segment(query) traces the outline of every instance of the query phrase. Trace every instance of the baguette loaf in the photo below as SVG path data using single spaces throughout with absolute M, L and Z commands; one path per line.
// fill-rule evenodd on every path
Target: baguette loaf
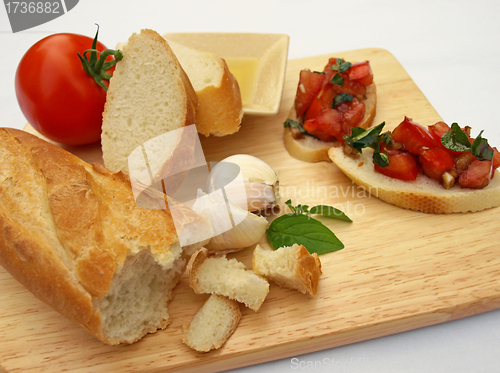
M 280 286 L 300 291 L 304 294 L 309 294 L 316 297 L 319 280 L 321 273 L 321 263 L 316 253 L 310 254 L 306 248 L 301 245 L 295 244 L 291 246 L 278 248 L 277 250 L 266 250 L 257 245 L 253 254 L 253 271 Z
M 223 59 L 212 53 L 191 48 L 180 43 L 169 40 L 168 34 L 164 35 L 177 57 L 181 65 L 186 72 L 198 97 L 198 108 L 196 114 L 196 125 L 198 132 L 206 136 L 212 135 L 217 136 L 223 136 L 233 134 L 239 130 L 243 115 L 242 100 L 238 83 L 234 75 L 230 72 L 226 63 Z
M 290 155 L 297 159 L 307 162 L 331 161 L 328 155 L 328 150 L 335 145 L 335 142 L 324 142 L 312 136 L 301 133 L 298 129 L 287 127 L 284 130 L 284 143 L 286 148 Z M 375 83 L 371 83 L 366 90 L 366 96 L 363 101 L 365 104 L 365 114 L 363 120 L 356 126 L 364 128 L 370 127 L 373 122 L 376 112 L 376 107 L 377 99 Z M 301 122 L 301 118 L 297 118 L 294 106 L 289 113 L 289 119 Z
M 238 302 L 219 295 L 213 294 L 197 312 L 189 326 L 184 326 L 184 334 L 182 340 L 186 345 L 200 352 L 207 352 L 211 350 L 220 348 L 234 332 L 241 318 L 241 313 Z
M 216 294 L 224 296 L 244 304 L 252 310 L 257 311 L 265 300 L 269 291 L 269 283 L 264 279 L 256 274 L 252 271 L 245 268 L 244 264 L 233 258 L 228 260 L 225 256 L 213 257 L 207 257 L 206 250 L 201 250 L 196 253 L 192 262 L 192 267 L 190 273 L 190 285 L 197 294 Z
M 362 153 L 355 157 L 345 155 L 342 147 L 338 146 L 330 149 L 328 153 L 331 159 L 343 172 L 350 179 L 376 197 L 384 201 L 399 207 L 429 213 L 440 214 L 470 212 L 475 212 L 500 205 L 500 172 L 495 170 L 495 176 L 487 187 L 480 189 L 474 189 L 462 188 L 457 185 L 447 191 L 440 183 L 420 173 L 415 181 L 403 181 L 386 176 L 374 171 L 373 156 L 373 149 L 365 148 Z
M 0 223 L 1 227 L 0 252 L 0 264 L 36 296 L 107 344 L 133 343 L 145 335 L 166 327 L 169 322 L 168 305 L 174 287 L 185 268 L 188 256 L 205 242 L 181 248 L 169 209 L 141 209 L 135 203 L 128 177 L 122 173 L 113 174 L 100 165 L 92 166 L 66 151 L 26 132 L 5 128 L 0 130 Z M 199 216 L 185 207 L 183 225 L 209 224 Z
M 136 148 L 149 140 L 176 129 L 195 124 L 197 97 L 189 79 L 166 41 L 155 31 L 145 29 L 138 34 L 133 34 L 123 46 L 124 57 L 117 64 L 109 85 L 103 117 L 101 142 L 105 166 L 112 172 L 122 171 L 128 173 L 128 156 Z M 154 176 L 162 177 L 164 172 L 160 166 Z M 175 144 L 169 144 L 173 152 L 176 148 Z

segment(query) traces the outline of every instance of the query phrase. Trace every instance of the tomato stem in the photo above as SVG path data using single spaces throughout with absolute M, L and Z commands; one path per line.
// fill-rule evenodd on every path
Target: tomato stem
M 119 50 L 107 49 L 101 52 L 96 49 L 99 29 L 99 25 L 97 25 L 97 30 L 94 40 L 93 38 L 92 48 L 84 51 L 82 57 L 78 52 L 77 54 L 82 64 L 83 69 L 89 76 L 93 77 L 96 83 L 106 91 L 108 87 L 104 84 L 103 79 L 109 80 L 111 76 L 107 71 L 123 58 L 123 53 Z M 114 59 L 110 61 L 105 61 L 110 55 L 114 55 Z M 97 56 L 99 53 L 99 59 Z

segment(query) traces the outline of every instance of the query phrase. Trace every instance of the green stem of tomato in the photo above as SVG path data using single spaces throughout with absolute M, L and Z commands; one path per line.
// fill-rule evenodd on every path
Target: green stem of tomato
M 83 52 L 83 56 L 77 54 L 81 61 L 83 69 L 89 76 L 93 77 L 96 83 L 106 91 L 108 90 L 102 79 L 110 80 L 111 76 L 107 71 L 123 58 L 123 53 L 119 50 L 107 49 L 101 52 L 96 49 L 99 26 L 92 44 L 92 48 Z M 112 54 L 115 58 L 109 62 L 105 60 Z M 86 57 L 90 52 L 90 58 Z M 99 53 L 99 58 L 96 57 Z

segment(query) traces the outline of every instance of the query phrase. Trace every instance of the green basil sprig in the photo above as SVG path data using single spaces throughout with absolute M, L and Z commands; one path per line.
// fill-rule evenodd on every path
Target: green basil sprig
M 313 206 L 310 210 L 308 205 L 298 205 L 295 207 L 291 205 L 291 200 L 287 200 L 286 204 L 292 212 L 281 216 L 274 220 L 267 229 L 267 236 L 270 243 L 274 249 L 295 244 L 303 245 L 311 253 L 322 254 L 343 249 L 344 245 L 331 230 L 318 220 L 311 217 L 312 214 L 318 214 L 349 222 L 352 221 L 345 213 L 331 206 L 323 205 Z
M 351 102 L 353 98 L 353 96 L 347 93 L 340 93 L 335 96 L 333 100 L 332 108 L 335 108 L 340 104 L 344 102 Z
M 339 58 L 337 58 L 336 63 L 331 66 L 331 70 L 334 70 L 340 72 L 338 73 L 343 73 L 347 71 L 352 65 L 352 63 L 344 61 L 343 59 Z
M 298 121 L 293 120 L 289 118 L 288 117 L 284 123 L 284 127 L 296 128 L 297 129 L 302 133 L 304 134 L 308 134 L 303 127 Z
M 480 160 L 487 160 L 492 161 L 494 153 L 486 139 L 482 138 L 482 130 L 471 145 L 471 143 L 467 135 L 460 127 L 457 123 L 453 123 L 450 130 L 443 135 L 440 142 L 447 148 L 453 151 L 460 152 L 469 151 Z
M 369 129 L 365 129 L 361 127 L 352 127 L 352 135 L 346 135 L 342 138 L 346 141 L 345 142 L 356 150 L 360 153 L 362 153 L 362 149 L 369 147 L 375 148 L 375 144 L 379 144 L 379 136 L 382 130 L 385 125 L 385 122 L 383 122 L 376 126 Z
M 344 80 L 339 73 L 338 73 L 334 75 L 330 81 L 333 84 L 340 85 L 338 86 L 343 86 L 344 82 Z
M 392 143 L 392 138 L 390 132 L 380 133 L 385 125 L 385 121 L 380 124 L 367 130 L 360 127 L 352 127 L 352 135 L 347 135 L 343 137 L 347 145 L 349 145 L 361 154 L 363 149 L 369 147 L 374 149 L 373 160 L 374 163 L 382 167 L 387 167 L 389 164 L 389 156 L 385 153 L 381 153 L 379 149 L 380 142 L 383 142 L 389 145 Z

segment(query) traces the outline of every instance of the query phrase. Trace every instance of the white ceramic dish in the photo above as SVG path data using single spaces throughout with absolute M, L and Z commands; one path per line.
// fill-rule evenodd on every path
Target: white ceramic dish
M 244 113 L 250 115 L 275 115 L 279 110 L 283 89 L 288 54 L 289 36 L 282 34 L 247 33 L 168 33 L 163 35 L 169 40 L 175 41 L 196 49 L 208 51 L 217 55 L 225 60 L 230 70 L 235 76 L 240 86 Z

